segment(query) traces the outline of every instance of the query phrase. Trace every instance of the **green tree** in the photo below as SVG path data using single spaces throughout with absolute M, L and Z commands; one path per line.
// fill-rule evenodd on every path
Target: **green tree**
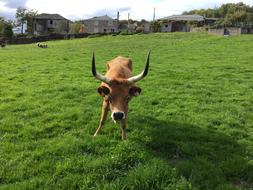
M 33 17 L 37 15 L 37 11 L 32 9 L 28 9 L 20 7 L 18 9 L 17 7 L 16 13 L 17 25 L 20 26 L 21 26 L 21 34 L 23 34 L 23 28 L 26 21 L 27 23 L 27 29 L 30 34 L 32 31 L 33 21 Z
M 70 24 L 70 31 L 69 32 L 73 34 L 76 33 L 76 34 L 79 33 L 81 25 L 82 25 L 81 21 L 76 21 Z
M 4 28 L 4 18 L 2 17 L 0 17 L 0 36 L 4 35 L 3 34 Z
M 0 17 L 0 37 L 4 37 L 11 38 L 13 35 L 13 30 L 12 32 L 13 26 L 13 22 L 9 20 L 10 21 L 5 21 L 3 17 Z
M 31 9 L 27 9 L 25 14 L 25 18 L 27 22 L 27 27 L 28 33 L 30 33 L 31 35 L 33 28 L 33 19 L 38 13 L 38 11 Z
M 151 26 L 151 30 L 154 32 L 159 32 L 161 29 L 161 23 L 158 21 L 152 21 L 150 25 Z
M 253 6 L 250 6 L 245 4 L 241 2 L 237 3 L 229 3 L 221 5 L 221 7 L 212 9 L 208 9 L 192 10 L 188 12 L 184 12 L 183 14 L 198 14 L 207 17 L 213 17 L 218 18 L 220 19 L 216 22 L 216 26 L 242 26 L 250 24 L 253 24 Z
M 13 34 L 13 30 L 12 32 L 13 26 L 11 22 L 6 22 L 5 25 L 3 33 L 4 37 L 11 38 L 12 38 Z
M 26 13 L 27 9 L 25 8 L 20 7 L 18 8 L 17 8 L 16 12 L 17 26 L 21 26 L 21 34 L 23 34 L 23 29 L 26 19 Z

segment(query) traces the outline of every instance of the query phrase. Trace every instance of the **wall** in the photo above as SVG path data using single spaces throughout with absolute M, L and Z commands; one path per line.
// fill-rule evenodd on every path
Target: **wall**
M 234 35 L 249 34 L 253 34 L 253 29 L 238 28 L 234 27 L 227 27 L 227 28 L 211 29 L 208 30 L 208 34 L 220 35 L 224 35 L 226 32 L 227 29 L 229 35 Z
M 253 34 L 253 28 L 242 28 L 241 33 L 244 34 Z
M 80 33 L 78 34 L 54 34 L 42 36 L 38 36 L 30 37 L 29 36 L 25 37 L 15 37 L 10 40 L 8 40 L 8 43 L 13 44 L 27 44 L 41 42 L 56 40 L 66 39 L 81 38 L 87 37 L 90 35 L 86 33 Z
M 205 27 L 191 27 L 190 30 L 190 32 L 206 32 L 207 31 Z

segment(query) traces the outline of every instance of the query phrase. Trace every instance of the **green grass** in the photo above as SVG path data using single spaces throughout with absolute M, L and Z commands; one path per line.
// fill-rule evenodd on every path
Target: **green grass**
M 242 189 L 252 189 L 253 185 L 253 46 L 253 36 L 249 35 L 225 38 L 203 34 L 175 33 L 171 34 L 158 34 L 91 38 L 48 42 L 49 49 L 38 49 L 35 44 L 27 45 L 12 45 L 0 50 L 0 189 L 130 189 L 176 189 L 180 190 L 193 189 L 227 190 Z M 127 124 L 127 141 L 121 142 L 119 126 L 113 124 L 109 116 L 101 135 L 94 138 L 93 134 L 98 126 L 102 101 L 96 90 L 100 83 L 91 76 L 91 53 L 93 48 L 96 52 L 97 68 L 100 72 L 105 73 L 105 63 L 118 55 L 130 57 L 134 63 L 134 74 L 140 73 L 144 65 L 147 50 L 152 49 L 149 75 L 143 80 L 137 83 L 143 90 L 141 95 L 130 102 L 130 109 Z

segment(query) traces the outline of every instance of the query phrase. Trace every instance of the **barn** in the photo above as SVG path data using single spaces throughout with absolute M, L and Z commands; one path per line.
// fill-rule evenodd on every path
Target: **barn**
M 193 23 L 198 26 L 203 25 L 205 21 L 205 19 L 203 16 L 199 15 L 174 15 L 166 17 L 159 19 L 160 23 L 161 21 L 161 32 L 188 32 L 190 31 L 190 27 L 189 22 Z
M 69 25 L 71 21 L 58 14 L 51 14 L 41 13 L 43 14 L 36 15 L 33 19 L 33 29 L 32 33 L 35 34 L 48 34 L 52 33 L 63 34 L 67 34 L 69 31 Z

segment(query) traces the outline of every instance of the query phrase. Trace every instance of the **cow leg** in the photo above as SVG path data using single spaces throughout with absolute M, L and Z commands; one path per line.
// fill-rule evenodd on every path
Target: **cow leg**
M 108 114 L 108 109 L 109 105 L 107 101 L 103 101 L 102 110 L 101 117 L 100 121 L 99 126 L 96 131 L 94 135 L 95 136 L 99 133 L 103 125 L 105 120 L 106 120 L 107 112 Z
M 122 122 L 120 124 L 121 128 L 121 136 L 122 140 L 126 140 L 126 120 L 124 119 L 120 121 Z

